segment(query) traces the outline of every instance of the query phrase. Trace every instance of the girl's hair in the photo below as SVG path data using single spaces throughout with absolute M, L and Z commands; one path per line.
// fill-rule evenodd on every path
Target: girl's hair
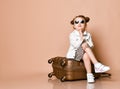
M 74 24 L 74 20 L 79 17 L 83 18 L 87 24 L 88 21 L 89 23 L 90 18 L 88 17 L 83 16 L 85 15 L 79 15 L 75 17 L 74 17 L 72 21 L 70 22 L 73 26 Z

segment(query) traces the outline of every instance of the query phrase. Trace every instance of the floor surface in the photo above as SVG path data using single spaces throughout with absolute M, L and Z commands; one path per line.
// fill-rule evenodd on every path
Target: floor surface
M 86 80 L 71 81 L 63 82 L 59 81 L 61 80 L 55 79 L 57 78 L 53 76 L 50 80 L 50 78 L 48 78 L 48 74 L 46 73 L 44 74 L 34 74 L 32 75 L 13 78 L 4 79 L 0 80 L 0 89 L 119 89 L 120 85 L 120 78 L 119 76 L 120 72 L 119 74 L 115 74 L 110 77 L 112 78 L 105 77 L 97 79 L 95 83 L 91 84 L 88 84 Z

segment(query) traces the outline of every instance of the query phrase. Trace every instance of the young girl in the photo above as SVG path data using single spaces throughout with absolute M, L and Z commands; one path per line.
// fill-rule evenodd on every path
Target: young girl
M 82 15 L 79 15 L 74 18 L 73 19 L 71 22 L 72 26 L 73 24 L 74 31 L 70 34 L 69 39 L 70 37 L 70 46 L 68 52 L 66 56 L 67 58 L 71 58 L 77 60 L 77 61 L 83 59 L 87 73 L 87 82 L 90 82 L 88 83 L 94 82 L 94 77 L 91 71 L 91 61 L 94 65 L 95 71 L 97 73 L 102 73 L 107 71 L 110 70 L 110 67 L 106 66 L 99 62 L 98 62 L 93 53 L 91 49 L 94 46 L 92 40 L 91 35 L 90 33 L 86 31 L 87 23 L 89 22 L 90 18 L 88 17 L 86 17 Z

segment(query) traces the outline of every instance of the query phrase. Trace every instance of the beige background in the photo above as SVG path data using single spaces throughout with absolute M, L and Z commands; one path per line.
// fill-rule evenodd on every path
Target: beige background
M 88 31 L 92 33 L 93 40 L 95 45 L 94 50 L 96 56 L 99 60 L 105 64 L 110 66 L 111 67 L 111 71 L 109 72 L 113 73 L 120 72 L 120 51 L 119 53 L 120 45 L 120 33 L 120 21 L 119 23 L 120 17 L 120 4 L 119 6 L 120 1 L 118 0 L 0 0 L 0 77 L 4 79 L 7 78 L 13 77 L 33 74 L 48 73 L 52 71 L 51 66 L 47 62 L 48 59 L 52 57 L 59 56 L 65 56 L 68 48 L 69 46 L 69 41 L 68 37 L 70 32 L 73 30 L 71 25 L 69 23 L 73 17 L 77 15 L 82 14 L 91 18 L 90 22 L 88 24 Z

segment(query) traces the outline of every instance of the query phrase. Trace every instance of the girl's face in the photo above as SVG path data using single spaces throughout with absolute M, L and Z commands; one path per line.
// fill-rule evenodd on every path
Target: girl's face
M 84 32 L 86 27 L 86 23 L 84 19 L 85 18 L 80 17 L 76 17 L 78 18 L 75 18 L 74 23 L 74 28 L 77 30 L 82 30 L 80 31 Z

